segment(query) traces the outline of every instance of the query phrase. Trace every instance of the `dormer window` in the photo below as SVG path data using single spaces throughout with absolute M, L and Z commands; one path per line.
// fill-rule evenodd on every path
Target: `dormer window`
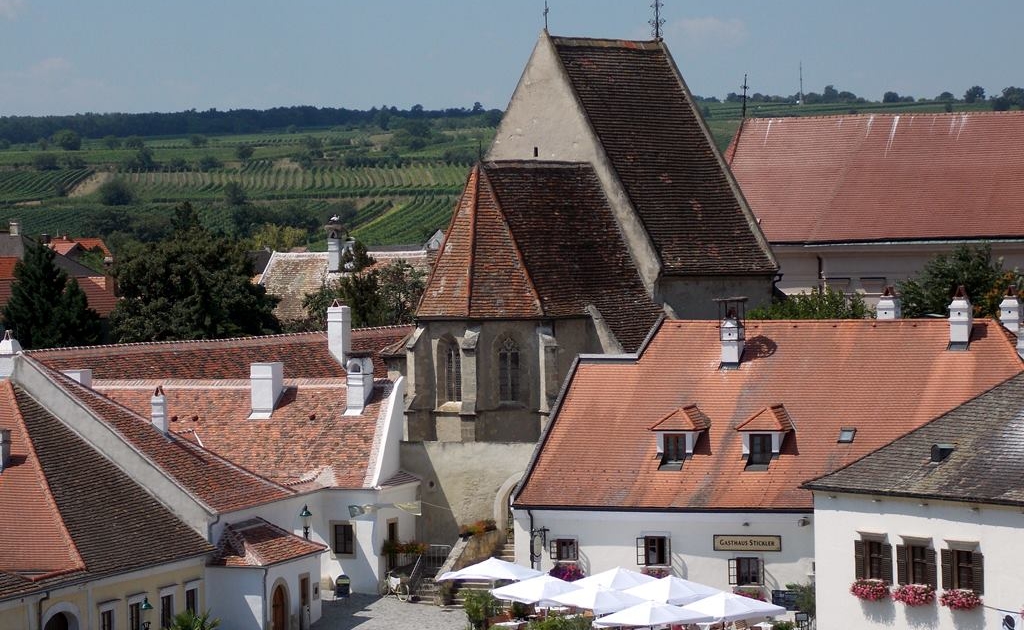
M 701 433 L 709 429 L 711 420 L 695 405 L 689 405 L 672 411 L 663 417 L 648 430 L 655 432 L 657 452 L 660 459 L 659 470 L 680 470 L 687 458 L 693 455 L 693 451 Z
M 664 435 L 664 450 L 661 463 L 658 470 L 680 470 L 687 455 L 687 436 L 683 433 L 675 434 L 669 433 Z
M 781 447 L 787 433 L 794 431 L 794 423 L 782 403 L 763 408 L 737 427 L 742 436 L 742 456 L 747 460 L 745 470 L 767 470 L 772 459 L 780 454 Z
M 768 433 L 751 433 L 749 436 L 749 454 L 746 468 L 766 470 L 773 456 L 772 439 L 772 434 Z

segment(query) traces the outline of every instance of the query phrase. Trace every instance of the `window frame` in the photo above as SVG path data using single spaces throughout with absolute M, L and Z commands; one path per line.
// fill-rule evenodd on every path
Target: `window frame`
M 356 558 L 356 537 L 355 524 L 350 521 L 331 521 L 331 552 L 333 557 Z M 338 527 L 345 527 L 350 535 L 347 541 L 352 548 L 348 551 L 339 549 Z
M 141 630 L 142 626 L 142 615 L 141 604 L 148 596 L 148 592 L 144 592 L 131 595 L 127 597 L 128 623 L 129 630 Z
M 864 536 L 854 541 L 855 579 L 879 579 L 891 585 L 893 576 L 893 555 L 892 545 L 886 542 L 884 537 L 868 536 Z
M 671 566 L 671 539 L 669 535 L 665 534 L 646 534 L 636 538 L 637 552 L 637 564 L 640 566 Z M 656 555 L 655 561 L 649 560 L 651 551 Z
M 161 628 L 166 628 L 172 625 L 175 614 L 174 609 L 175 587 L 167 587 L 160 590 L 159 596 L 160 604 L 160 618 Z
M 688 443 L 688 437 L 686 433 L 678 433 L 666 432 L 662 437 L 662 444 L 663 454 L 659 469 L 664 470 L 680 470 L 682 467 L 688 455 L 687 445 Z
M 976 545 L 952 545 L 941 550 L 942 572 L 942 586 L 943 590 L 958 589 L 970 590 L 980 595 L 984 593 L 984 557 Z
M 444 340 L 443 367 L 443 386 L 441 390 L 444 396 L 444 403 L 462 403 L 462 380 L 461 349 L 454 339 L 448 338 Z
M 185 602 L 185 610 L 190 611 L 198 615 L 201 607 L 199 599 L 199 590 L 201 579 L 196 579 L 184 582 Z
M 99 626 L 100 630 L 114 630 L 117 626 L 116 605 L 118 600 L 109 600 L 111 601 L 102 602 L 97 606 L 99 615 Z
M 901 585 L 908 584 L 926 584 L 934 588 L 938 588 L 936 553 L 930 541 L 919 541 L 905 538 L 904 544 L 896 546 L 896 583 Z
M 558 536 L 549 541 L 549 555 L 550 559 L 556 562 L 574 562 L 578 561 L 579 553 L 578 539 L 576 537 L 562 536 Z
M 761 557 L 745 556 L 742 556 L 729 559 L 729 584 L 739 586 L 764 586 L 764 563 Z
M 519 344 L 510 336 L 506 335 L 499 344 L 498 351 L 498 399 L 500 404 L 521 403 L 521 363 L 520 358 L 521 352 Z
M 748 437 L 749 451 L 746 468 L 748 470 L 767 470 L 774 455 L 773 444 L 773 434 L 769 432 L 751 432 Z M 762 448 L 755 449 L 755 443 Z

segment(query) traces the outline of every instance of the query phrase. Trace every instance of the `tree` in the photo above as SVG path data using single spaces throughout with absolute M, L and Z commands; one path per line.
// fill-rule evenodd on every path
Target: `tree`
M 107 181 L 98 187 L 98 194 L 102 204 L 108 206 L 121 206 L 133 204 L 135 197 L 134 192 L 127 182 L 120 178 L 116 178 Z
M 955 101 L 955 97 L 950 91 L 944 91 L 938 95 L 934 100 L 941 102 L 950 102 Z
M 102 139 L 103 145 L 112 150 L 120 148 L 121 142 L 117 136 L 111 135 L 107 135 Z
M 244 205 L 247 201 L 247 196 L 245 190 L 238 182 L 232 181 L 225 184 L 224 188 L 225 200 L 229 205 L 236 206 Z
M 208 139 L 206 136 L 199 134 L 193 134 L 189 137 L 189 141 L 192 146 L 197 148 L 201 147 L 205 147 L 208 143 Z
M 187 610 L 174 616 L 172 623 L 167 630 L 214 630 L 220 626 L 220 619 L 210 619 L 210 611 L 207 611 L 201 615 L 196 614 L 195 612 Z
M 307 295 L 303 302 L 303 307 L 307 313 L 307 318 L 295 327 L 304 330 L 324 330 L 326 326 L 326 309 L 336 299 L 349 306 L 352 312 L 352 326 L 363 327 L 403 324 L 411 323 L 417 306 L 425 286 L 425 274 L 399 259 L 382 268 L 347 274 L 333 283 L 325 283 L 317 292 Z
M 972 304 L 975 316 L 984 317 L 998 317 L 998 305 L 1009 286 L 1020 288 L 1022 279 L 1019 271 L 1002 269 L 1002 259 L 992 260 L 990 244 L 974 246 L 959 245 L 949 254 L 940 254 L 929 260 L 917 275 L 897 285 L 902 301 L 902 312 L 905 317 L 920 317 L 933 314 L 947 315 L 950 301 L 959 286 L 963 285 Z
M 130 342 L 187 339 L 210 339 L 275 333 L 281 328 L 272 311 L 278 299 L 266 294 L 265 288 L 252 282 L 253 268 L 246 252 L 240 244 L 214 235 L 199 225 L 197 213 L 186 202 L 176 209 L 172 237 L 153 244 L 135 246 L 129 249 L 114 270 L 123 296 L 110 317 L 113 335 L 119 342 Z
M 897 92 L 892 91 L 888 91 L 883 94 L 882 103 L 895 103 L 900 102 L 901 98 Z
M 141 149 L 145 146 L 144 139 L 137 135 L 133 135 L 126 138 L 123 144 L 125 148 L 134 149 Z
M 972 103 L 985 100 L 985 90 L 980 86 L 975 85 L 967 89 L 964 95 L 964 101 L 967 103 Z
M 863 319 L 871 314 L 859 292 L 848 297 L 841 291 L 832 287 L 827 287 L 823 290 L 815 289 L 808 293 L 801 293 L 773 301 L 771 306 L 752 309 L 747 314 L 748 319 Z
M 97 344 L 100 334 L 100 325 L 98 313 L 88 307 L 86 296 L 75 279 L 69 279 L 66 273 L 54 265 L 55 252 L 36 243 L 26 247 L 24 258 L 15 264 L 11 296 L 3 312 L 4 326 L 12 331 L 25 349 Z
M 221 161 L 212 155 L 205 155 L 200 158 L 197 163 L 198 170 L 205 172 L 219 168 L 222 166 Z
M 247 160 L 252 157 L 254 152 L 254 148 L 250 145 L 240 145 L 236 147 L 235 152 L 236 157 L 240 160 L 243 161 Z
M 136 153 L 132 157 L 125 161 L 124 166 L 126 170 L 136 170 L 140 171 L 153 170 L 157 165 L 153 157 L 152 149 L 143 145 L 137 149 Z
M 72 130 L 68 129 L 63 129 L 54 133 L 51 139 L 53 143 L 65 150 L 70 151 L 76 151 L 81 148 L 82 140 L 79 134 Z

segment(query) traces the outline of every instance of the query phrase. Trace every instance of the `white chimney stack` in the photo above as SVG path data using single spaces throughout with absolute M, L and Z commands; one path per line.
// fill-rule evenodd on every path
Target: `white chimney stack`
M 13 373 L 15 356 L 22 351 L 21 345 L 13 336 L 10 330 L 4 332 L 4 337 L 0 344 L 0 378 L 9 378 Z
M 1007 330 L 1017 334 L 1021 326 L 1021 305 L 1014 287 L 1010 287 L 999 306 L 1000 316 L 1000 321 Z
M 62 373 L 72 380 L 86 387 L 91 388 L 92 386 L 92 370 L 87 368 L 81 368 L 83 369 L 66 370 Z
M 351 351 L 351 309 L 335 299 L 333 303 L 327 310 L 327 329 L 329 350 L 331 354 L 342 366 L 346 366 L 347 359 Z
M 350 358 L 346 366 L 347 374 L 347 402 L 345 415 L 360 415 L 373 392 L 373 368 L 372 359 L 368 356 L 359 356 Z
M 0 429 L 0 472 L 9 467 L 11 454 L 11 431 L 8 429 Z
M 253 363 L 250 367 L 251 393 L 251 413 L 248 419 L 270 419 L 276 404 L 284 390 L 283 377 L 283 362 L 273 362 L 271 363 Z
M 950 349 L 967 349 L 973 324 L 973 314 L 971 304 L 962 285 L 960 285 L 949 306 L 950 345 Z
M 745 334 L 744 325 L 737 315 L 736 311 L 730 309 L 721 323 L 720 330 L 721 352 L 721 363 L 723 367 L 737 367 L 740 363 L 745 343 Z
M 341 244 L 340 240 L 335 233 L 331 232 L 328 236 L 327 242 L 328 260 L 328 272 L 335 272 L 339 271 L 341 264 Z
M 9 223 L 9 235 L 12 237 L 20 236 L 20 222 L 16 220 L 11 220 Z
M 901 301 L 899 297 L 895 295 L 895 292 L 892 287 L 886 287 L 876 306 L 876 318 L 879 320 L 892 320 L 901 318 Z
M 167 402 L 162 386 L 158 386 L 151 398 L 151 420 L 153 425 L 164 434 L 168 433 L 169 429 L 167 413 Z

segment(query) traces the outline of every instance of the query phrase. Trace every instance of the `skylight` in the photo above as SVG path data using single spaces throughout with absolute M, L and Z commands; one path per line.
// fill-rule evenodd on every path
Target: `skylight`
M 837 439 L 838 443 L 852 443 L 854 439 L 856 431 L 856 428 L 850 427 L 844 427 L 840 429 L 838 440 Z

